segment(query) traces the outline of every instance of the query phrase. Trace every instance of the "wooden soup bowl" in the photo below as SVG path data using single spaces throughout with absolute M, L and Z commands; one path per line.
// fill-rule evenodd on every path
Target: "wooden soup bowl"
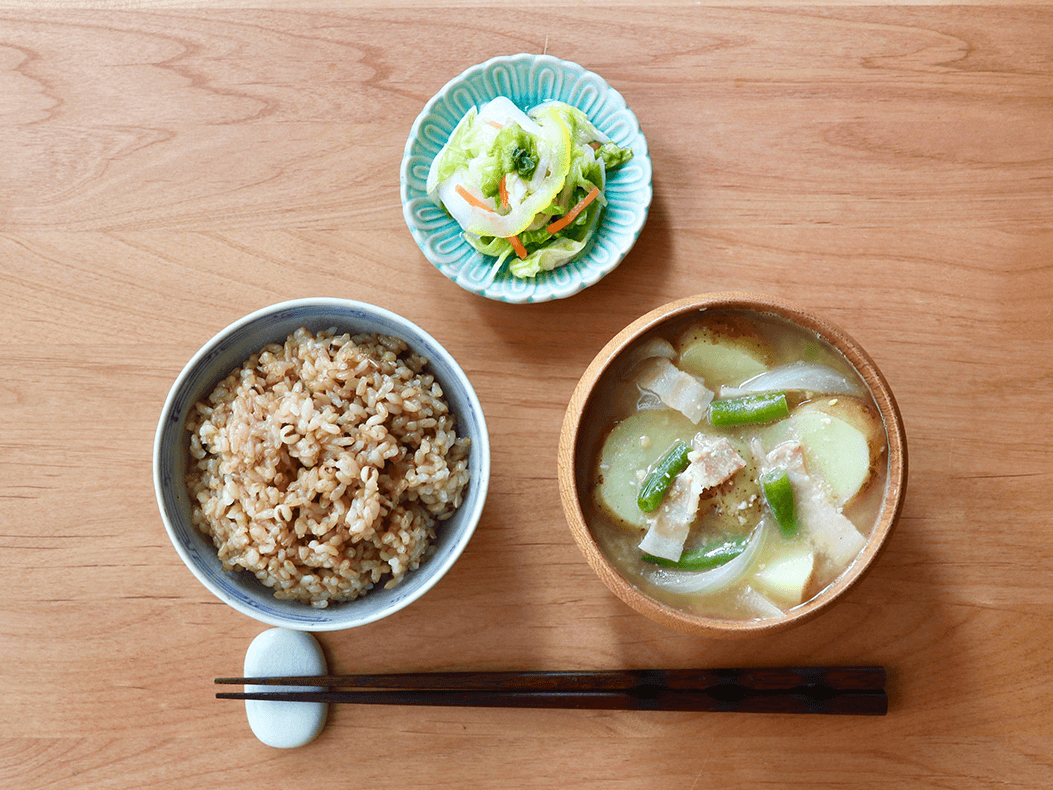
M 655 309 L 630 324 L 607 343 L 584 372 L 570 400 L 563 423 L 558 451 L 558 477 L 563 508 L 573 536 L 591 567 L 610 590 L 633 609 L 660 624 L 684 632 L 712 638 L 741 638 L 775 633 L 810 620 L 831 607 L 865 576 L 886 544 L 901 512 L 907 479 L 907 449 L 902 417 L 888 384 L 871 357 L 849 335 L 831 323 L 778 298 L 735 292 L 722 292 L 684 298 Z M 750 312 L 784 318 L 825 340 L 853 366 L 869 389 L 883 421 L 887 437 L 887 480 L 876 522 L 863 549 L 847 570 L 816 596 L 774 618 L 743 620 L 722 619 L 691 614 L 656 600 L 625 579 L 600 550 L 586 520 L 581 500 L 591 495 L 588 483 L 590 471 L 583 447 L 583 426 L 599 398 L 594 397 L 594 390 L 612 364 L 644 334 L 694 313 L 720 309 Z

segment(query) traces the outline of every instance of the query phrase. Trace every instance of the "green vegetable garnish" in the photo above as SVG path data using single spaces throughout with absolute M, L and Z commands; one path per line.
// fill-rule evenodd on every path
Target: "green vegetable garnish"
M 784 392 L 744 396 L 745 397 L 714 401 L 710 404 L 710 420 L 712 425 L 722 427 L 771 422 L 789 416 L 789 408 Z
M 689 465 L 688 454 L 690 449 L 684 441 L 678 439 L 661 457 L 653 466 L 641 486 L 638 497 L 638 505 L 643 512 L 651 512 L 657 509 L 674 480 Z
M 765 499 L 782 532 L 785 537 L 793 537 L 799 530 L 793 487 L 785 470 L 773 470 L 764 474 L 761 479 L 761 484 Z
M 533 176 L 539 161 L 536 136 L 518 126 L 510 125 L 502 129 L 497 135 L 488 153 L 487 163 L 481 169 L 480 191 L 484 197 L 496 198 L 499 194 L 501 180 L 509 173 L 517 173 L 521 178 L 528 180 Z
M 677 562 L 644 553 L 643 559 L 650 563 L 666 567 L 684 570 L 705 570 L 715 568 L 725 564 L 741 554 L 748 547 L 750 536 L 744 536 L 706 545 L 693 551 L 684 553 Z
M 518 175 L 525 180 L 531 179 L 536 169 L 538 162 L 538 157 L 536 151 L 517 147 L 512 151 L 511 158 L 511 163 Z

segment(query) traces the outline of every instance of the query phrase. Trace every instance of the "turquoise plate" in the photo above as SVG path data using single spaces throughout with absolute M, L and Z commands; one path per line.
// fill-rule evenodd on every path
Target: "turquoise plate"
M 495 58 L 470 68 L 444 86 L 426 105 L 413 125 L 402 160 L 400 185 L 404 216 L 412 234 L 425 256 L 441 273 L 461 287 L 491 299 L 511 303 L 539 302 L 568 297 L 591 285 L 616 268 L 634 244 L 646 220 L 652 197 L 652 170 L 647 144 L 637 119 L 620 94 L 596 74 L 576 64 L 545 55 L 522 54 Z M 612 172 L 606 186 L 607 206 L 597 234 L 582 254 L 564 266 L 531 278 L 514 278 L 504 266 L 496 275 L 492 272 L 494 259 L 475 251 L 463 237 L 459 224 L 426 196 L 426 182 L 431 163 L 465 113 L 473 106 L 481 106 L 497 96 L 507 96 L 524 111 L 547 100 L 559 100 L 582 109 L 597 127 L 619 145 L 633 149 L 633 160 Z

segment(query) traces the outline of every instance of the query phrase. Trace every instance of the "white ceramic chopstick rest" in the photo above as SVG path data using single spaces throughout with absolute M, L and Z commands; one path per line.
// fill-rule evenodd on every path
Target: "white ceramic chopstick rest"
M 261 632 L 250 645 L 245 658 L 244 677 L 269 677 L 323 675 L 327 673 L 327 665 L 321 646 L 311 634 L 278 628 Z M 320 734 L 326 722 L 328 707 L 327 703 L 246 700 L 246 714 L 253 733 L 263 744 L 277 748 L 294 748 L 308 744 Z M 301 687 L 245 685 L 245 692 L 290 691 L 326 691 L 321 687 Z

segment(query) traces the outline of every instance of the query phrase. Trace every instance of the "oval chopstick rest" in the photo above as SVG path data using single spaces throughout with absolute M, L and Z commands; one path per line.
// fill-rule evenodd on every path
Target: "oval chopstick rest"
M 245 677 L 281 677 L 326 675 L 327 665 L 321 646 L 310 633 L 274 628 L 261 633 L 251 643 L 246 654 L 244 668 Z M 263 744 L 277 748 L 294 748 L 308 744 L 320 734 L 325 725 L 328 708 L 327 703 L 316 703 L 246 700 L 246 714 L 253 733 Z M 245 685 L 245 692 L 276 691 L 326 691 L 323 687 L 300 687 Z

